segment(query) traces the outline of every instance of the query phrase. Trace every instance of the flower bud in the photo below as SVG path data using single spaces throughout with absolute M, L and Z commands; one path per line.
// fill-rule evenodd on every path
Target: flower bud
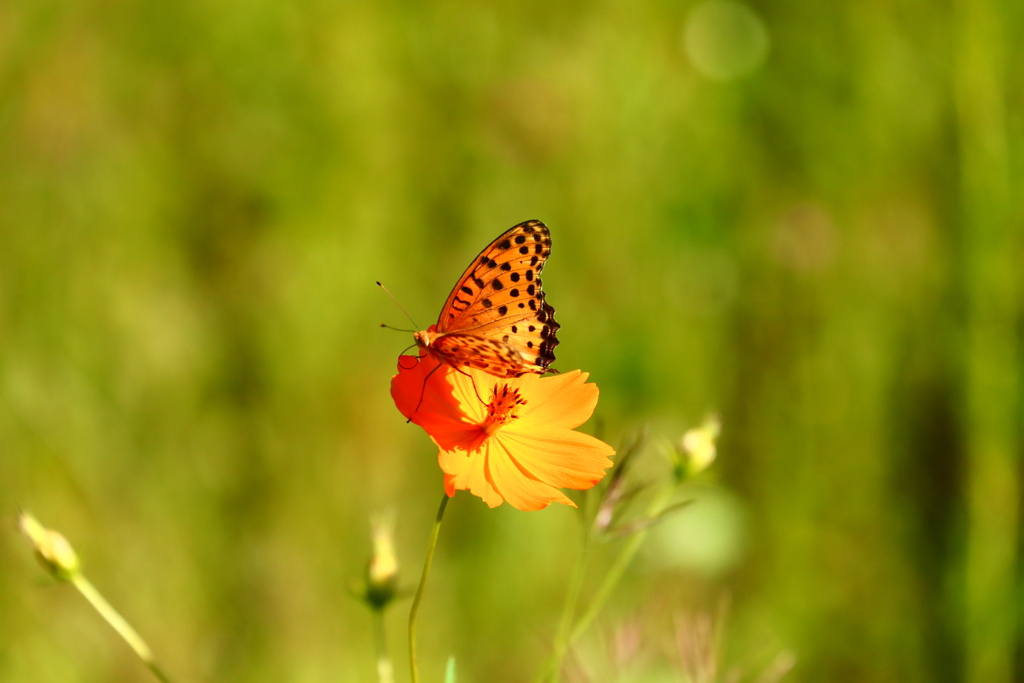
M 701 426 L 687 431 L 682 438 L 679 451 L 681 458 L 677 465 L 677 475 L 681 478 L 693 477 L 707 469 L 714 462 L 716 455 L 716 441 L 720 433 L 721 425 L 720 421 L 716 415 L 709 415 Z
M 398 562 L 394 544 L 394 517 L 389 515 L 382 515 L 375 518 L 372 522 L 373 553 L 366 571 L 366 581 L 365 600 L 375 609 L 383 609 L 393 600 L 398 591 Z
M 27 538 L 34 548 L 36 557 L 45 570 L 56 579 L 66 581 L 78 574 L 80 570 L 80 560 L 68 541 L 58 532 L 45 528 L 29 512 L 22 512 L 18 517 L 18 526 L 23 535 Z

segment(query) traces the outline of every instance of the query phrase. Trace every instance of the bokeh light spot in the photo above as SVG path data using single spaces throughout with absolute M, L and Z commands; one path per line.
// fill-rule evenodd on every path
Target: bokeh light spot
M 696 70 L 703 75 L 714 80 L 725 81 L 754 72 L 764 63 L 769 50 L 769 34 L 764 22 L 749 5 L 733 0 L 704 0 L 691 11 L 684 28 L 683 43 L 686 54 Z
M 693 504 L 666 519 L 655 527 L 653 535 L 655 541 L 650 552 L 653 561 L 665 568 L 686 569 L 710 576 L 717 576 L 737 565 L 743 555 L 746 533 L 745 513 L 741 503 L 733 496 L 724 490 L 716 488 L 707 488 L 693 491 Z

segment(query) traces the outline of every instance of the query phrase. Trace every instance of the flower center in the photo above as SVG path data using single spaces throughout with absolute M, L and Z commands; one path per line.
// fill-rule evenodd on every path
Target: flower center
M 520 396 L 518 389 L 512 389 L 506 384 L 501 386 L 495 385 L 492 392 L 492 397 L 487 407 L 487 416 L 482 427 L 484 431 L 488 436 L 499 430 L 503 426 L 518 418 L 519 406 L 524 405 L 528 402 Z

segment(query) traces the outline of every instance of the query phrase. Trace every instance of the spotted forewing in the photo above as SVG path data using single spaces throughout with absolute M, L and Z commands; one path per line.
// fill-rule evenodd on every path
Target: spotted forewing
M 554 349 L 558 342 L 556 333 L 560 326 L 554 319 L 554 309 L 547 303 L 540 276 L 551 249 L 549 229 L 540 221 L 532 220 L 518 224 L 498 237 L 477 256 L 456 284 L 443 307 L 436 325 L 437 336 L 432 346 L 434 354 L 454 367 L 475 367 L 500 377 L 516 377 L 528 373 L 543 374 L 554 360 Z

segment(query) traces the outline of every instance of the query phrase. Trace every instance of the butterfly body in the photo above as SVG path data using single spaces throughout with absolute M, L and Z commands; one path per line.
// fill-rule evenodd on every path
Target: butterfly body
M 554 372 L 547 367 L 554 361 L 554 348 L 558 343 L 556 333 L 560 326 L 554 319 L 554 309 L 546 302 L 540 275 L 550 251 L 551 242 L 549 230 L 542 222 L 533 220 L 518 224 L 497 238 L 476 257 L 456 284 L 442 309 L 437 323 L 413 335 L 421 351 L 454 368 L 473 367 L 499 377 L 518 377 L 528 373 Z

